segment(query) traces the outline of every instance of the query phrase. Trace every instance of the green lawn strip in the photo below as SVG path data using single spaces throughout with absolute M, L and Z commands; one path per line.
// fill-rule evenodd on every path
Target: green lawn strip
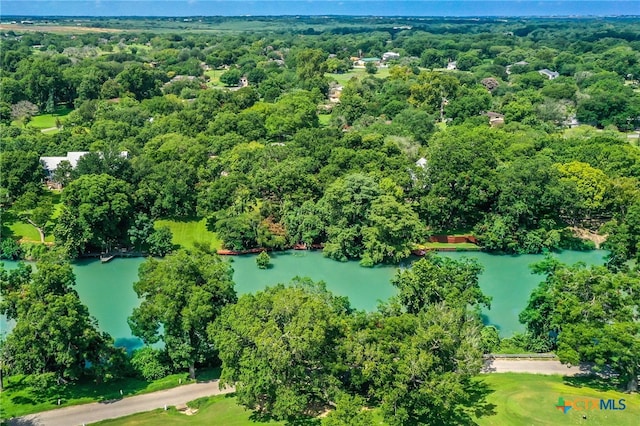
M 40 242 L 40 236 L 36 228 L 28 222 L 21 220 L 17 214 L 11 210 L 3 211 L 2 224 L 4 229 L 3 235 L 8 232 L 6 235 L 10 236 L 15 239 L 30 242 Z M 49 196 L 53 204 L 52 223 L 47 226 L 48 230 L 48 234 L 45 234 L 45 242 L 54 242 L 54 237 L 52 233 L 53 225 L 60 214 L 62 206 L 60 199 L 61 196 L 60 191 L 51 191 L 47 190 L 45 194 Z
M 20 240 L 28 242 L 41 242 L 39 233 L 35 227 L 29 223 L 18 220 L 9 225 L 9 228 L 14 237 Z M 45 234 L 45 242 L 53 242 L 54 238 L 53 234 Z
M 56 118 L 61 120 L 73 110 L 65 106 L 60 106 L 56 108 L 54 113 L 37 115 L 32 118 L 28 125 L 30 127 L 38 128 L 42 129 L 56 127 Z
M 199 412 L 189 416 L 178 411 L 172 407 L 166 411 L 160 409 L 145 413 L 141 413 L 115 419 L 95 423 L 95 425 L 107 425 L 111 426 L 126 425 L 149 426 L 174 425 L 211 425 L 238 426 L 271 425 L 283 425 L 287 423 L 272 421 L 261 421 L 253 420 L 252 412 L 238 405 L 233 395 L 219 395 L 214 397 L 204 398 L 188 403 L 189 407 L 197 408 Z
M 192 218 L 194 219 L 161 219 L 155 221 L 155 227 L 168 226 L 173 234 L 173 243 L 181 246 L 187 248 L 193 247 L 195 241 L 209 243 L 211 248 L 216 249 L 221 248 L 222 243 L 214 232 L 209 231 L 206 226 L 206 219 Z
M 346 84 L 351 78 L 355 77 L 361 79 L 369 75 L 364 68 L 352 68 L 349 72 L 343 73 L 327 73 L 326 75 L 331 81 L 335 81 L 341 85 Z M 378 68 L 378 72 L 372 75 L 377 78 L 385 78 L 389 76 L 389 68 Z
M 640 418 L 640 395 L 636 394 L 631 395 L 614 391 L 602 391 L 595 388 L 581 387 L 578 384 L 582 379 L 530 374 L 502 373 L 482 376 L 482 380 L 493 391 L 486 397 L 487 403 L 495 405 L 495 414 L 480 416 L 476 420 L 480 426 L 491 425 L 576 425 L 581 424 L 615 426 L 637 425 Z M 626 399 L 626 409 L 617 411 L 609 410 L 587 410 L 569 409 L 566 414 L 555 408 L 559 397 L 563 397 L 567 402 L 586 398 L 595 400 L 614 399 L 618 407 L 618 399 Z M 583 415 L 587 415 L 587 420 L 583 419 Z
M 220 79 L 221 74 L 225 72 L 225 70 L 217 70 L 211 69 L 213 70 L 208 70 L 204 72 L 205 75 L 209 77 L 208 85 L 211 86 L 218 86 L 223 87 L 224 85 L 220 82 L 219 77 Z
M 25 376 L 14 376 L 5 378 L 5 388 L 0 395 L 0 418 L 4 419 L 58 408 L 66 406 L 76 405 L 99 401 L 105 401 L 168 389 L 193 382 L 188 379 L 188 373 L 178 373 L 151 382 L 139 379 L 130 378 L 103 383 L 96 383 L 88 381 L 69 384 L 65 386 L 50 388 L 44 391 L 35 389 L 29 384 Z M 198 373 L 197 379 L 203 381 L 219 378 L 220 368 L 211 368 Z M 62 401 L 58 407 L 58 399 Z

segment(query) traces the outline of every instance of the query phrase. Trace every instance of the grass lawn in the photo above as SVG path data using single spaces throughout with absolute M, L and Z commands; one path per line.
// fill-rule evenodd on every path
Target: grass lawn
M 9 236 L 17 240 L 21 240 L 31 242 L 40 242 L 40 237 L 36 228 L 32 225 L 25 221 L 20 220 L 19 216 L 13 210 L 6 210 L 2 216 L 2 234 Z M 56 219 L 60 214 L 62 206 L 60 199 L 61 194 L 60 191 L 51 191 L 47 190 L 45 193 L 50 197 L 53 204 L 52 222 L 55 223 Z M 51 222 L 48 227 L 49 231 L 45 236 L 45 242 L 54 242 L 54 237 L 51 231 L 53 228 Z
M 210 86 L 223 87 L 225 86 L 221 83 L 219 79 L 221 74 L 225 72 L 227 70 L 219 70 L 211 69 L 213 70 L 208 70 L 203 73 L 210 78 L 208 82 L 209 87 Z
M 364 68 L 352 68 L 349 72 L 343 73 L 327 73 L 326 75 L 329 79 L 338 83 L 342 85 L 346 84 L 352 77 L 357 77 L 355 78 L 361 79 L 369 75 Z M 385 78 L 389 76 L 389 68 L 378 68 L 378 72 L 372 75 L 377 78 Z
M 0 395 L 0 418 L 4 419 L 58 408 L 57 401 L 61 399 L 61 407 L 82 404 L 97 401 L 105 401 L 121 398 L 120 389 L 125 397 L 172 388 L 178 386 L 180 381 L 184 384 L 192 383 L 188 378 L 188 372 L 178 374 L 174 374 L 152 382 L 131 378 L 98 384 L 93 382 L 86 382 L 76 383 L 61 387 L 49 388 L 43 391 L 34 389 L 28 382 L 25 376 L 12 376 L 5 379 L 5 388 Z M 220 377 L 220 368 L 199 371 L 197 375 L 198 380 L 209 380 Z
M 8 226 L 10 230 L 14 237 L 20 240 L 30 242 L 40 242 L 40 236 L 36 228 L 32 225 L 28 223 L 18 220 L 17 220 Z M 45 234 L 45 242 L 53 242 L 54 238 L 53 234 Z
M 331 119 L 331 115 L 329 114 L 320 114 L 318 115 L 319 123 L 321 126 L 325 126 L 328 125 Z
M 203 403 L 199 404 L 199 410 L 194 416 L 188 416 L 172 408 L 166 411 L 160 409 L 145 413 L 136 414 L 118 419 L 108 420 L 97 423 L 95 425 L 123 426 L 126 425 L 146 426 L 175 425 L 217 425 L 226 426 L 285 425 L 285 423 L 272 421 L 268 422 L 253 421 L 251 417 L 253 413 L 236 404 L 236 398 L 230 395 L 220 395 L 214 397 L 202 399 Z M 190 403 L 189 406 L 195 406 Z
M 472 243 L 450 243 L 430 242 L 425 243 L 416 245 L 418 249 L 436 249 L 447 248 L 459 250 L 479 250 L 478 246 Z
M 205 242 L 209 242 L 212 249 L 220 249 L 222 243 L 218 238 L 216 233 L 207 230 L 206 225 L 206 219 L 195 219 L 185 220 L 172 220 L 168 219 L 156 220 L 155 226 L 168 226 L 173 234 L 173 243 L 181 246 L 187 248 L 193 247 L 194 241 Z
M 477 422 L 480 426 L 497 425 L 596 425 L 613 426 L 638 425 L 640 417 L 640 394 L 631 395 L 613 391 L 602 391 L 591 387 L 579 387 L 583 379 L 527 374 L 502 373 L 482 376 L 485 384 L 494 391 L 487 396 L 487 402 L 495 405 L 495 414 L 477 418 Z M 621 411 L 603 410 L 579 410 L 575 408 L 569 409 L 566 414 L 555 408 L 559 397 L 563 397 L 566 401 L 575 401 L 585 398 L 599 400 L 615 399 L 617 407 L 619 399 L 626 399 L 626 409 Z M 583 415 L 588 416 L 585 421 Z
M 42 129 L 56 127 L 56 118 L 61 120 L 73 110 L 64 106 L 57 106 L 53 114 L 43 114 L 34 116 L 27 126 L 31 127 L 38 128 Z
M 478 382 L 486 386 L 477 388 L 487 395 L 482 415 L 474 418 L 478 425 L 483 426 L 494 425 L 498 426 L 543 425 L 577 425 L 581 424 L 615 426 L 637 425 L 640 417 L 640 394 L 630 395 L 613 391 L 602 391 L 595 388 L 581 387 L 586 379 L 564 378 L 560 376 L 504 373 L 498 374 L 482 375 Z M 237 405 L 235 397 L 230 394 L 200 400 L 188 406 L 199 406 L 199 412 L 192 416 L 187 416 L 173 409 L 167 411 L 159 410 L 101 422 L 96 424 L 115 426 L 158 426 L 167 424 L 186 425 L 225 425 L 236 426 L 261 425 L 266 423 L 252 421 L 250 412 Z M 566 414 L 555 408 L 559 397 L 563 397 L 567 402 L 585 398 L 597 400 L 614 400 L 625 399 L 627 408 L 621 411 L 597 410 L 582 411 L 571 408 Z M 382 424 L 378 411 L 374 410 L 375 424 Z M 318 424 L 313 419 L 305 424 Z M 271 422 L 266 424 L 275 425 L 284 423 Z M 587 415 L 586 421 L 581 417 Z

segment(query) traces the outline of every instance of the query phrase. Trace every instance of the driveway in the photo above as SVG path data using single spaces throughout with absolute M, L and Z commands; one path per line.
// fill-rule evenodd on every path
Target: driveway
M 233 388 L 219 389 L 218 380 L 212 381 L 185 385 L 170 389 L 107 402 L 101 402 L 72 406 L 33 414 L 10 420 L 8 424 L 12 426 L 75 426 L 88 424 L 108 419 L 121 417 L 136 413 L 149 411 L 167 406 L 181 406 L 192 400 L 203 397 L 233 392 Z

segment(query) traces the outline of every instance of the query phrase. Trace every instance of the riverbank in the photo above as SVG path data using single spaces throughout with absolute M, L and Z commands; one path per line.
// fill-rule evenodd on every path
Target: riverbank
M 478 244 L 476 237 L 472 235 L 434 235 L 429 237 L 429 241 L 421 244 L 416 244 L 414 249 L 410 252 L 415 256 L 424 256 L 428 251 L 444 252 L 467 251 L 481 251 L 482 249 Z M 295 244 L 295 245 L 279 250 L 264 248 L 254 248 L 242 250 L 218 249 L 217 254 L 227 256 L 238 256 L 250 254 L 258 254 L 264 251 L 271 252 L 280 252 L 290 250 L 323 250 L 324 244 L 313 244 L 309 246 L 305 244 Z

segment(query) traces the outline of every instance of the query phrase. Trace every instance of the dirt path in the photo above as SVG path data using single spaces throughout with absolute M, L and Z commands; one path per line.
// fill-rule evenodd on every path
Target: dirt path
M 166 406 L 179 406 L 198 398 L 233 392 L 233 388 L 219 389 L 217 380 L 199 383 L 182 386 L 162 391 L 145 394 L 108 402 L 102 402 L 73 406 L 29 415 L 9 420 L 8 425 L 13 426 L 72 426 L 85 425 L 107 419 L 122 417 L 136 413 L 149 411 Z

